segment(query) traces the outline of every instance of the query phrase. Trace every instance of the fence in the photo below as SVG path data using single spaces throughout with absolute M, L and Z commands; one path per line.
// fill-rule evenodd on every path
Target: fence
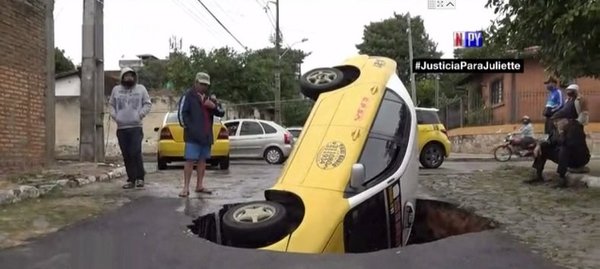
M 470 126 L 474 126 L 495 125 L 517 123 L 523 115 L 527 115 L 536 123 L 540 123 L 544 121 L 543 111 L 547 100 L 548 91 L 529 91 L 525 90 L 515 95 L 515 104 L 513 105 L 509 96 L 503 96 L 504 103 L 496 106 L 491 106 L 479 95 L 475 95 L 470 98 L 463 96 L 458 98 L 442 100 L 439 109 L 439 115 L 440 119 L 448 129 Z M 600 108 L 593 105 L 600 102 L 600 92 L 590 91 L 584 91 L 582 94 L 587 105 L 590 119 L 590 122 L 600 122 Z M 566 97 L 564 91 L 562 96 Z M 513 116 L 515 120 L 512 120 Z

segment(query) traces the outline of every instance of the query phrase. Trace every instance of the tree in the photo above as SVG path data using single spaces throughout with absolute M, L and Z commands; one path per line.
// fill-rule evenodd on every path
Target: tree
M 546 65 L 549 72 L 557 74 L 564 78 L 585 76 L 600 77 L 600 2 L 587 0 L 558 0 L 536 1 L 518 1 L 488 0 L 486 7 L 492 7 L 499 18 L 495 21 L 496 29 L 496 38 L 509 44 L 512 48 L 520 50 L 533 45 L 540 46 L 539 55 L 542 63 Z
M 139 70 L 138 75 L 138 79 L 140 83 L 144 85 L 150 89 L 162 89 L 167 81 L 167 66 L 168 62 L 163 60 L 146 60 L 143 67 Z
M 355 47 L 363 54 L 389 57 L 397 62 L 399 78 L 406 82 L 410 81 L 410 68 L 408 44 L 408 21 L 407 23 L 408 14 L 398 14 L 394 13 L 393 17 L 379 22 L 372 22 L 364 28 L 363 35 L 363 41 Z M 411 27 L 413 47 L 413 54 L 414 58 L 430 58 L 437 59 L 443 56 L 441 52 L 437 51 L 437 44 L 431 40 L 425 30 L 421 16 L 411 17 Z M 425 74 L 415 74 L 417 80 L 425 76 Z
M 77 69 L 71 59 L 65 56 L 65 51 L 60 49 L 57 46 L 55 49 L 55 73 L 58 74 L 70 71 L 73 71 Z

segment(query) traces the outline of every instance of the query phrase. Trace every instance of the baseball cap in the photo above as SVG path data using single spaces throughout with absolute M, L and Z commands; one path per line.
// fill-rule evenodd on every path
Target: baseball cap
M 201 72 L 200 72 L 196 74 L 195 81 L 199 83 L 210 85 L 210 77 L 207 73 Z
M 576 84 L 571 84 L 565 89 L 568 90 L 579 91 L 579 86 Z

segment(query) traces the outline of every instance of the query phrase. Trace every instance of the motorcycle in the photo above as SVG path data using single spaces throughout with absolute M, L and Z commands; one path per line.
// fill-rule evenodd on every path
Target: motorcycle
M 533 156 L 533 154 L 536 144 L 534 141 L 525 147 L 522 147 L 521 142 L 522 138 L 510 132 L 505 138 L 503 143 L 494 149 L 494 157 L 497 161 L 504 162 L 509 161 L 513 155 L 517 155 L 519 157 L 529 157 Z

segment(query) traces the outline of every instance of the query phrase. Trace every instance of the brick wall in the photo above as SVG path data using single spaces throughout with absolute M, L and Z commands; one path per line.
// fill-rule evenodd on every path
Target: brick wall
M 0 0 L 0 135 L 0 175 L 16 171 L 23 171 L 43 165 L 45 160 L 45 109 L 46 65 L 45 14 L 45 0 Z

